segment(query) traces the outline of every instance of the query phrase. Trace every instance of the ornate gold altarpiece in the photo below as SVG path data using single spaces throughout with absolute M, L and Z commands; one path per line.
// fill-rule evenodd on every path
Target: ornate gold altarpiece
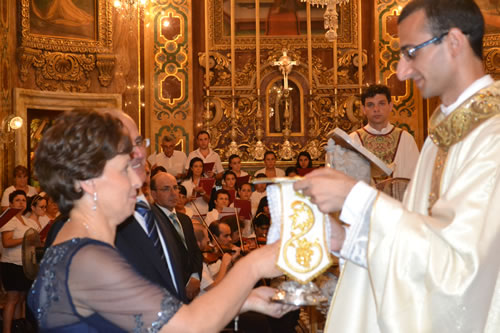
M 311 22 L 323 20 L 323 15 L 317 16 L 325 9 L 315 9 L 316 17 L 308 5 L 304 5 L 306 31 L 295 36 L 266 34 L 266 21 L 271 17 L 261 17 L 263 7 L 273 1 L 219 0 L 206 0 L 205 22 L 210 23 L 205 27 L 208 37 L 204 47 L 210 51 L 208 60 L 205 51 L 199 54 L 199 63 L 204 72 L 204 88 L 203 112 L 195 110 L 195 121 L 211 133 L 213 148 L 226 158 L 235 153 L 241 156 L 243 161 L 262 160 L 265 150 L 274 150 L 280 160 L 294 160 L 300 151 L 307 150 L 314 159 L 323 159 L 324 153 L 322 147 L 326 142 L 326 133 L 338 126 L 348 132 L 359 127 L 362 121 L 357 98 L 364 78 L 367 61 L 366 52 L 361 46 L 360 1 L 352 0 L 346 5 L 339 7 L 339 39 L 333 43 L 327 41 L 321 29 L 312 30 Z M 274 64 L 285 52 L 296 63 L 289 75 L 291 89 L 291 113 L 295 117 L 289 133 L 285 132 L 276 117 L 283 112 L 284 105 L 277 100 L 283 88 L 283 75 Z M 254 10 L 253 22 L 244 16 Z

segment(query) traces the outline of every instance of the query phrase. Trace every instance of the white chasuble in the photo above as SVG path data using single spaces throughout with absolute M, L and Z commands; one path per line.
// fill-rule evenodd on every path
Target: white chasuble
M 430 136 L 424 144 L 414 177 L 407 190 L 403 204 L 379 192 L 372 207 L 367 255 L 367 269 L 346 261 L 330 310 L 325 331 L 330 333 L 375 332 L 413 333 L 430 332 L 442 333 L 455 332 L 500 332 L 500 84 L 496 83 L 472 96 L 447 117 L 437 110 L 431 120 Z

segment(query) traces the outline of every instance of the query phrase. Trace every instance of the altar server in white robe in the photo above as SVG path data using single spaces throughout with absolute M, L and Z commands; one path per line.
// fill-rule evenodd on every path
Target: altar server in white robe
M 364 90 L 361 96 L 361 107 L 363 112 L 367 119 L 368 124 L 362 128 L 355 131 L 349 134 L 353 141 L 359 143 L 374 154 L 385 163 L 393 167 L 393 179 L 398 177 L 410 179 L 414 172 L 419 155 L 419 151 L 416 143 L 412 135 L 406 131 L 390 123 L 389 120 L 393 107 L 393 103 L 391 97 L 391 93 L 388 87 L 384 85 L 375 84 L 368 87 Z M 375 168 L 372 172 L 372 180 L 377 183 L 387 178 L 382 172 L 377 173 Z
M 414 176 L 401 203 L 333 169 L 323 169 L 308 174 L 304 180 L 296 183 L 295 188 L 310 196 L 323 212 L 341 211 L 340 219 L 350 225 L 345 229 L 337 223 L 332 223 L 331 250 L 338 251 L 346 260 L 328 316 L 325 332 L 406 332 L 498 332 L 500 327 L 500 86 L 484 73 L 482 59 L 482 39 L 484 32 L 484 21 L 480 10 L 472 0 L 414 0 L 404 8 L 399 18 L 401 56 L 397 71 L 399 80 L 413 79 L 424 98 L 439 96 L 442 104 L 430 118 L 429 136 L 423 146 Z

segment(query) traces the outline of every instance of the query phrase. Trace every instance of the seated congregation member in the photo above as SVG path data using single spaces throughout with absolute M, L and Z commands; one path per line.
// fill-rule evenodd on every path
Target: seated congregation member
M 252 217 L 253 216 L 255 216 L 260 202 L 262 198 L 267 196 L 266 187 L 267 189 L 267 184 L 263 183 L 259 184 L 255 184 L 254 187 L 255 189 L 250 198 L 251 202 Z M 255 178 L 265 178 L 267 177 L 263 174 L 256 174 Z
M 58 202 L 62 214 L 70 215 L 57 234 L 54 242 L 45 254 L 41 263 L 38 277 L 28 297 L 30 307 L 37 316 L 40 332 L 120 332 L 124 331 L 197 332 L 218 332 L 235 316 L 242 311 L 255 310 L 278 316 L 289 310 L 286 306 L 270 303 L 269 296 L 275 291 L 268 288 L 251 292 L 256 281 L 264 276 L 271 277 L 281 273 L 275 266 L 278 244 L 267 246 L 252 253 L 239 261 L 220 284 L 188 305 L 183 304 L 169 292 L 143 278 L 131 267 L 114 246 L 116 226 L 133 213 L 136 202 L 136 194 L 142 183 L 134 169 L 130 154 L 135 149 L 122 122 L 110 114 L 89 110 L 79 110 L 64 113 L 44 135 L 37 150 L 34 168 L 44 190 Z M 205 312 L 210 307 L 210 313 Z
M 10 332 L 15 320 L 14 326 L 18 327 L 23 325 L 23 306 L 25 299 L 26 293 L 30 288 L 32 281 L 27 279 L 23 271 L 22 254 L 22 248 L 23 238 L 26 231 L 31 228 L 40 231 L 39 227 L 36 222 L 22 215 L 26 208 L 27 202 L 26 193 L 22 190 L 14 190 L 8 195 L 9 206 L 20 210 L 13 218 L 0 228 L 3 250 L 0 260 L 1 264 L 1 275 L 3 286 L 6 292 L 6 302 L 3 309 L 3 328 L 2 332 Z
M 43 230 L 48 223 L 49 225 L 50 219 L 46 216 L 46 212 L 48 201 L 44 196 L 38 194 L 28 199 L 29 204 L 25 214 L 24 215 L 29 219 L 34 222 L 37 227 L 36 230 L 39 232 Z
M 231 204 L 236 196 L 237 189 L 236 186 L 236 177 L 235 173 L 229 170 L 228 170 L 224 172 L 222 179 L 222 189 L 226 190 L 229 196 L 229 204 Z M 212 190 L 211 197 L 209 204 L 209 209 L 212 210 L 215 208 L 215 201 L 216 197 L 215 196 L 217 190 L 215 186 Z
M 287 167 L 287 169 L 285 171 L 285 176 L 288 177 L 293 177 L 298 176 L 298 172 L 296 167 L 292 166 L 291 167 Z
M 200 179 L 202 179 L 204 162 L 198 157 L 195 157 L 190 160 L 189 164 L 189 168 L 185 179 L 181 184 L 186 188 L 187 194 L 187 202 L 186 206 L 192 209 L 195 215 L 202 214 L 200 215 L 205 216 L 208 212 L 208 205 L 210 198 L 210 192 L 207 193 L 203 187 L 199 186 Z
M 167 172 L 167 169 L 165 167 L 161 166 L 156 166 L 151 169 L 150 178 L 153 178 L 157 173 L 162 172 Z
M 279 168 L 275 168 L 276 160 L 276 154 L 272 151 L 266 151 L 265 155 L 264 156 L 264 163 L 265 167 L 256 171 L 255 173 L 256 175 L 260 173 L 261 173 L 265 174 L 267 178 L 282 177 L 286 176 L 285 175 L 285 171 Z
M 7 187 L 3 193 L 2 197 L 1 206 L 1 211 L 3 211 L 10 206 L 9 203 L 9 194 L 16 190 L 21 190 L 25 192 L 27 197 L 32 197 L 38 193 L 36 189 L 28 184 L 28 169 L 21 165 L 17 165 L 14 169 L 14 185 Z
M 146 179 L 143 183 L 140 190 L 145 197 L 147 201 L 150 205 L 153 204 L 154 201 L 151 195 L 150 186 L 150 179 L 151 179 L 153 175 L 153 171 L 157 170 L 159 168 L 155 168 L 152 172 L 150 164 L 148 161 L 145 161 L 144 167 L 146 174 Z
M 228 170 L 229 170 L 235 173 L 236 177 L 243 177 L 248 175 L 248 173 L 241 169 L 241 160 L 240 156 L 234 154 L 229 157 L 228 162 Z
M 252 217 L 251 213 L 251 209 L 247 216 L 242 215 L 242 211 L 240 211 L 239 219 L 242 225 L 242 231 L 243 237 L 249 237 L 253 234 L 251 223 Z M 244 183 L 239 186 L 237 192 L 237 199 L 240 200 L 247 201 L 251 208 L 251 202 L 250 199 L 252 193 L 252 189 L 250 183 Z M 231 203 L 229 207 L 234 207 L 236 203 Z
M 183 174 L 187 164 L 187 158 L 185 153 L 181 151 L 175 149 L 177 142 L 177 138 L 172 135 L 164 135 L 161 142 L 161 147 L 162 151 L 156 154 L 153 154 L 148 157 L 148 161 L 151 165 L 153 169 L 158 166 L 165 168 L 165 172 L 169 171 L 168 172 L 176 177 L 176 179 L 182 179 Z
M 174 210 L 178 200 L 178 187 L 176 179 L 173 175 L 164 172 L 160 172 L 151 179 L 151 193 L 155 203 L 152 207 L 152 211 L 156 214 L 161 228 L 165 228 L 164 233 L 168 233 L 173 236 L 173 241 L 168 244 L 169 251 L 175 258 L 173 260 L 182 266 L 183 277 L 181 285 L 184 289 L 188 300 L 192 300 L 199 292 L 202 267 L 202 256 L 195 239 L 192 222 L 188 216 Z
M 176 211 L 182 213 L 186 215 L 190 218 L 192 218 L 194 214 L 193 210 L 189 207 L 186 207 L 187 199 L 187 193 L 186 189 L 183 185 L 179 185 L 178 188 L 178 199 L 175 208 Z
M 47 205 L 46 214 L 50 221 L 53 222 L 60 214 L 59 209 L 57 204 L 50 196 L 46 195 L 45 196 L 47 200 Z
M 251 184 L 247 183 L 243 183 L 245 184 L 240 185 L 237 190 L 237 195 L 238 199 L 243 200 L 250 200 L 250 198 L 252 194 L 252 189 Z
M 192 158 L 197 158 L 201 159 L 203 163 L 214 163 L 213 170 L 207 172 L 206 175 L 208 177 L 215 177 L 220 180 L 224 171 L 221 161 L 220 156 L 214 151 L 209 147 L 210 143 L 210 134 L 206 131 L 202 130 L 196 135 L 198 148 L 190 153 L 187 160 L 187 164 L 190 168 Z M 188 171 L 188 167 L 186 167 L 186 171 Z
M 222 189 L 221 189 L 217 191 L 216 190 L 214 204 L 215 207 L 208 213 L 206 217 L 205 222 L 209 225 L 214 221 L 219 220 L 219 217 L 223 210 L 225 208 L 229 206 L 229 194 L 226 190 Z
M 261 213 L 260 213 L 254 218 L 253 222 L 255 231 L 255 235 L 259 241 L 259 243 L 265 243 L 270 226 L 270 217 L 263 212 Z
M 303 151 L 301 152 L 300 152 L 297 158 L 296 164 L 295 166 L 297 169 L 302 168 L 313 168 L 312 159 L 310 155 L 307 151 Z

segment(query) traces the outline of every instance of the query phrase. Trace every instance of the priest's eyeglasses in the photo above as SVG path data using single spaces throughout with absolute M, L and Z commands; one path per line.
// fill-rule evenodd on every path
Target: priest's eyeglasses
M 408 46 L 401 48 L 400 52 L 402 56 L 406 58 L 408 60 L 414 60 L 416 57 L 416 52 L 420 49 L 432 44 L 441 42 L 441 41 L 448 33 L 448 31 L 438 36 L 440 37 L 433 37 L 433 38 L 415 46 L 411 47 Z

